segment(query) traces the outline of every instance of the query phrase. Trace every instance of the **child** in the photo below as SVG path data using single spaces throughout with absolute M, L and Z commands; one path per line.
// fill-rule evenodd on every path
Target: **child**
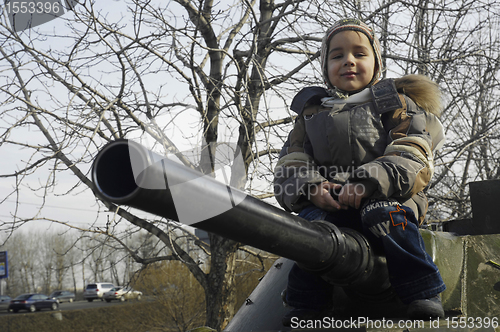
M 408 316 L 413 319 L 426 319 L 444 316 L 439 294 L 446 289 L 437 267 L 426 252 L 418 227 L 424 219 L 428 204 L 423 189 L 428 185 L 433 173 L 433 152 L 444 143 L 443 128 L 436 116 L 440 113 L 440 93 L 436 84 L 423 76 L 411 75 L 398 79 L 379 80 L 382 68 L 380 45 L 371 28 L 357 19 L 344 19 L 337 22 L 324 36 L 321 52 L 321 66 L 327 89 L 320 87 L 308 87 L 299 92 L 290 106 L 298 115 L 294 127 L 281 153 L 275 172 L 275 196 L 282 207 L 309 220 L 326 220 L 340 227 L 348 227 L 363 233 L 373 245 L 382 248 L 386 256 L 391 284 L 403 303 L 408 304 Z M 289 325 L 293 316 L 299 319 L 318 319 L 331 312 L 333 287 L 321 278 L 294 265 L 289 276 L 286 302 L 294 308 L 283 319 L 283 325 Z

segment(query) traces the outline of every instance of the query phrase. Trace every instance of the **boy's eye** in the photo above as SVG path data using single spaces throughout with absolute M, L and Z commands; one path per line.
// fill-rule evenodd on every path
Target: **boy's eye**
M 338 60 L 343 58 L 345 56 L 342 54 L 332 54 L 330 58 L 330 59 L 334 60 Z M 357 58 L 361 58 L 367 56 L 367 54 L 363 52 L 360 52 L 352 54 Z

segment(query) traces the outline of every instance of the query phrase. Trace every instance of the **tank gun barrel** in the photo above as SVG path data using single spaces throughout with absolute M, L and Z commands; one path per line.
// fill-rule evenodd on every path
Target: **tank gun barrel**
M 379 257 L 374 255 L 367 241 L 361 234 L 351 230 L 340 229 L 333 225 L 322 221 L 311 222 L 266 203 L 177 162 L 156 154 L 137 143 L 127 140 L 117 140 L 106 145 L 95 158 L 92 170 L 92 177 L 97 195 L 108 201 L 125 205 L 213 233 L 295 261 L 304 268 L 321 274 L 334 283 L 345 285 L 359 285 L 368 284 L 367 289 L 375 289 L 373 283 L 387 289 L 386 266 Z

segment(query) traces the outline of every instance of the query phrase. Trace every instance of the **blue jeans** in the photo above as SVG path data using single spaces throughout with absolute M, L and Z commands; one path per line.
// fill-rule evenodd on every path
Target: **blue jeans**
M 408 304 L 414 300 L 432 297 L 444 291 L 446 287 L 437 268 L 429 254 L 425 250 L 424 243 L 418 229 L 418 221 L 411 209 L 394 201 L 377 201 L 373 200 L 368 202 L 359 210 L 351 208 L 334 212 L 327 212 L 313 205 L 309 206 L 302 210 L 299 216 L 308 220 L 325 220 L 334 224 L 338 227 L 346 227 L 356 230 L 364 235 L 369 241 L 375 251 L 382 252 L 386 257 L 391 285 L 403 303 Z M 322 310 L 332 306 L 333 287 L 319 276 L 300 269 L 295 263 L 290 272 L 287 289 L 287 302 L 294 308 Z

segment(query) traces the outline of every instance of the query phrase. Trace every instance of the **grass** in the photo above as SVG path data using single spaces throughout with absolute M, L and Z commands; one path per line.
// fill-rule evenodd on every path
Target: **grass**
M 82 310 L 54 311 L 44 311 L 37 313 L 21 313 L 13 315 L 5 315 L 0 317 L 0 330 L 4 332 L 63 332 L 102 332 L 126 331 L 149 332 L 166 332 L 177 331 L 176 329 L 167 327 L 168 322 L 160 320 L 167 315 L 162 314 L 161 306 L 154 302 L 133 302 L 126 305 L 122 305 L 103 308 L 94 308 Z

